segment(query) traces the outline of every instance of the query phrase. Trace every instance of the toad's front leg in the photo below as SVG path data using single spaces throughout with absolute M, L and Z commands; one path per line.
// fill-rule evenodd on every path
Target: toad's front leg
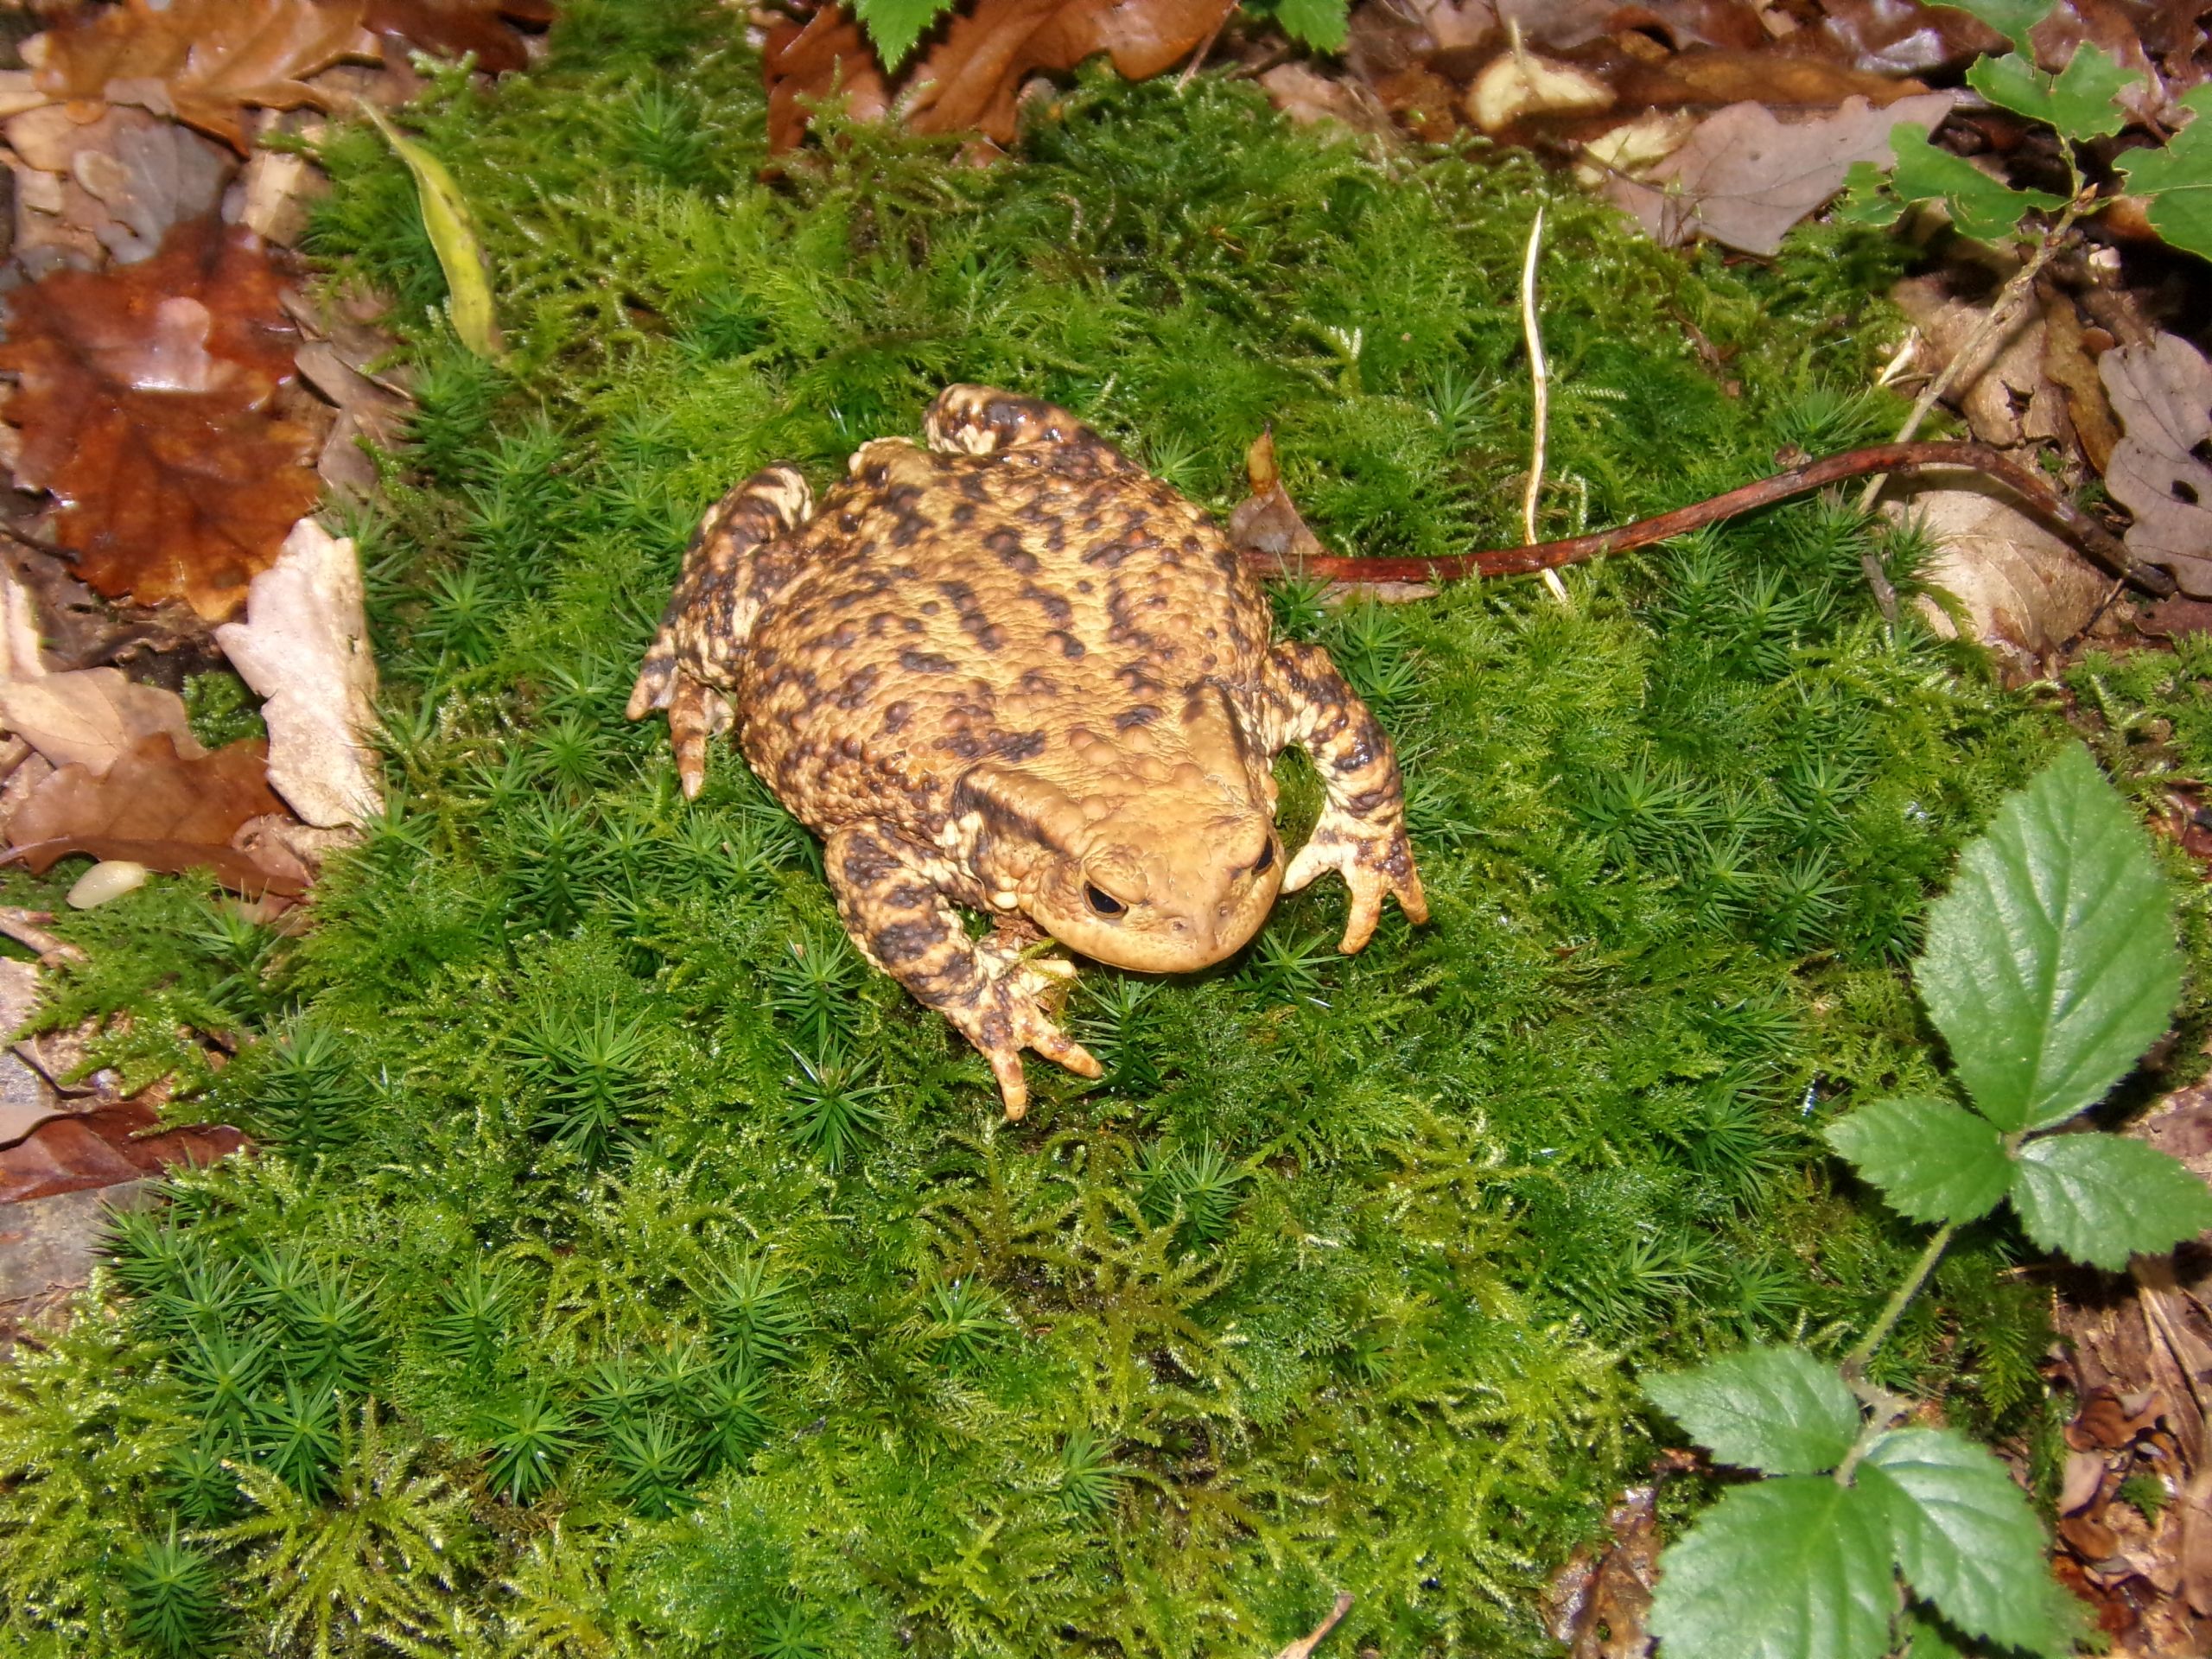
M 1387 736 L 1325 652 L 1311 645 L 1283 641 L 1271 650 L 1262 684 L 1268 719 L 1270 751 L 1296 744 L 1313 756 L 1321 777 L 1327 803 L 1316 827 L 1284 874 L 1283 891 L 1294 893 L 1332 868 L 1342 873 L 1351 890 L 1351 906 L 1340 950 L 1350 954 L 1366 945 L 1378 921 L 1383 893 L 1395 894 L 1409 919 L 1418 924 L 1427 919 L 1427 902 L 1405 830 L 1402 782 Z
M 938 883 L 944 877 L 937 856 L 881 823 L 867 822 L 839 827 L 825 847 L 825 872 L 848 931 L 870 960 L 900 982 L 918 1001 L 941 1014 L 987 1058 L 1001 1089 L 1009 1122 L 1027 1111 L 1027 1090 L 1020 1054 L 1027 1046 L 1087 1077 L 1101 1075 L 1100 1063 L 1058 1029 L 1045 1011 L 1040 1001 L 1074 973 L 1071 965 L 1058 959 L 1020 960 L 1018 945 L 998 937 L 970 940 Z

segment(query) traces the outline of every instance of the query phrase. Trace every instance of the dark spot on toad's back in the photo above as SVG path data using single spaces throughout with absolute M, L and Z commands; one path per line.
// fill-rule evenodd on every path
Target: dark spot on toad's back
M 931 674 L 951 672 L 955 665 L 950 658 L 940 654 L 908 649 L 900 651 L 899 660 L 901 666 L 912 672 Z

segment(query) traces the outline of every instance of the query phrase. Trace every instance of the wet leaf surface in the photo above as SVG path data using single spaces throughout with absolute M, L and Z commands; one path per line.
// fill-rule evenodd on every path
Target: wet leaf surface
M 10 842 L 18 849 L 60 841 L 91 848 L 92 842 L 176 842 L 224 849 L 248 819 L 283 810 L 267 781 L 267 747 L 260 740 L 247 740 L 207 754 L 183 756 L 168 733 L 142 738 L 102 776 L 82 766 L 64 766 L 35 791 L 9 824 Z M 104 852 L 99 856 L 131 857 L 135 855 Z
M 20 377 L 4 416 L 21 431 L 17 483 L 56 497 L 51 539 L 78 554 L 78 574 L 99 594 L 149 602 L 179 597 L 211 621 L 235 612 L 253 575 L 274 562 L 286 534 L 319 497 L 315 433 L 274 411 L 276 391 L 293 376 L 297 334 L 278 302 L 283 275 L 253 235 L 202 219 L 173 228 L 155 258 L 99 273 L 60 270 L 10 296 L 10 338 L 0 348 L 0 365 Z

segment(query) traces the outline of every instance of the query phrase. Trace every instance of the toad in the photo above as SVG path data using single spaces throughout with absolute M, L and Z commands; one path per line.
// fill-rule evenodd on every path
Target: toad
M 768 467 L 735 488 L 705 515 L 627 706 L 631 718 L 665 709 L 684 793 L 698 795 L 712 736 L 734 725 L 743 755 L 788 810 L 825 840 L 824 868 L 843 923 L 866 957 L 956 1027 L 989 1061 L 1011 1120 L 1027 1109 L 1024 1047 L 1093 1077 L 1099 1064 L 1054 1021 L 1073 964 L 1033 949 L 1040 934 L 1104 964 L 1151 974 L 1190 971 L 1224 960 L 1254 937 L 1277 897 L 1335 869 L 1351 888 L 1342 951 L 1368 944 L 1387 893 L 1418 923 L 1427 911 L 1405 830 L 1402 781 L 1389 739 L 1322 649 L 1270 637 L 1271 610 L 1260 582 L 1203 511 L 1058 406 L 987 388 L 956 385 L 937 397 L 925 418 L 926 448 L 895 437 L 867 442 L 818 507 L 792 467 Z M 1312 836 L 1286 861 L 1276 826 L 1273 758 L 1293 745 L 1312 755 L 1326 802 Z M 1000 925 L 972 938 L 956 906 L 988 911 Z

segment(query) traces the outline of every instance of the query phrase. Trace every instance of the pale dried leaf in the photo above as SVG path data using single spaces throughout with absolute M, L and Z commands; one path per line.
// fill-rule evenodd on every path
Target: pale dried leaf
M 1787 124 L 1756 102 L 1732 105 L 1704 119 L 1690 139 L 1652 169 L 1649 181 L 1609 180 L 1606 194 L 1665 246 L 1681 245 L 1701 236 L 1763 256 L 1778 251 L 1783 233 L 1841 190 L 1850 165 L 1860 162 L 1885 163 L 1891 159 L 1890 134 L 1897 123 L 1912 121 L 1933 130 L 1950 110 L 1958 95 L 1948 92 L 1919 94 L 1877 109 L 1864 98 L 1852 97 L 1832 114 Z
M 2065 543 L 2011 505 L 1977 489 L 1920 489 L 1890 511 L 1917 518 L 1942 548 L 1924 578 L 1960 601 L 1970 620 L 1973 636 L 1993 651 L 2008 676 L 2031 678 L 2040 674 L 2042 657 L 2060 648 L 2087 627 L 2111 586 L 2111 580 Z M 1937 632 L 1949 638 L 1956 631 L 1949 615 L 1923 599 L 1923 609 Z
M 86 105 L 54 105 L 15 116 L 5 124 L 9 143 L 25 167 L 51 178 L 51 183 L 33 187 L 29 212 L 54 219 L 53 226 L 23 226 L 40 256 L 25 261 L 35 276 L 60 263 L 80 263 L 87 235 L 121 263 L 152 257 L 171 226 L 212 213 L 236 168 L 228 151 L 172 121 L 159 119 L 140 110 Z
M 1522 118 L 1550 114 L 1586 113 L 1609 108 L 1615 100 L 1613 90 L 1604 80 L 1580 67 L 1523 51 L 1503 54 L 1480 70 L 1466 91 L 1463 106 L 1470 120 L 1484 133 L 1495 134 Z
M 95 668 L 0 683 L 0 723 L 25 740 L 54 766 L 80 766 L 94 777 L 105 777 L 117 761 L 149 735 L 164 734 L 172 739 L 177 753 L 189 760 L 207 753 L 192 735 L 185 706 L 175 692 L 129 680 L 116 668 Z
M 0 571 L 0 683 L 43 678 L 48 672 L 39 633 L 37 611 L 31 596 L 12 572 Z
M 359 823 L 381 810 L 382 798 L 374 754 L 365 740 L 372 725 L 377 673 L 366 632 L 362 580 L 353 542 L 331 537 L 310 518 L 296 524 L 276 564 L 254 578 L 249 591 L 246 621 L 218 627 L 216 640 L 248 683 L 266 700 L 261 713 L 270 732 L 270 780 L 301 818 L 321 827 Z
M 2212 366 L 2186 341 L 2162 332 L 2148 346 L 2120 346 L 2105 353 L 2099 364 L 2101 379 L 2124 434 L 2112 452 L 2105 476 L 2108 491 L 2135 518 L 2125 538 L 2128 550 L 2143 562 L 2169 569 L 2184 593 L 2212 598 L 2212 467 L 2201 458 L 2212 437 Z
M 0 1051 L 0 1146 L 17 1141 L 41 1123 L 67 1109 L 46 1080 L 10 1051 Z M 35 1013 L 39 1000 L 38 971 L 32 963 L 12 959 L 0 959 L 0 1033 L 12 1033 Z
M 2069 427 L 2062 391 L 2045 378 L 2046 328 L 2037 309 L 2023 307 L 2001 338 L 1984 343 L 1975 362 L 1960 365 L 1947 400 L 1961 410 L 1976 438 L 2001 448 L 2066 436 Z M 1915 327 L 1920 340 L 1921 366 L 1932 375 L 1948 366 L 1985 321 L 1988 304 L 1954 295 L 1942 274 L 1904 279 L 1893 286 L 1891 296 Z

